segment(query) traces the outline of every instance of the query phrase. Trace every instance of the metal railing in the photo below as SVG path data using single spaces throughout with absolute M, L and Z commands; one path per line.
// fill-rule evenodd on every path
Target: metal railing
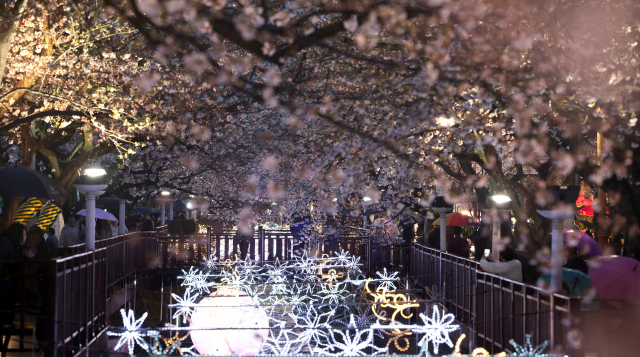
M 18 267 L 13 274 L 16 281 L 32 278 L 38 283 L 28 292 L 33 296 L 31 300 L 23 298 L 27 295 L 28 286 L 17 286 L 17 295 L 23 299 L 17 299 L 17 311 L 20 318 L 19 325 L 11 334 L 19 336 L 20 346 L 18 350 L 25 350 L 24 341 L 29 328 L 36 335 L 39 347 L 43 350 L 46 356 L 56 356 L 77 355 L 82 352 L 106 330 L 106 318 L 116 311 L 126 299 L 126 291 L 134 289 L 135 279 L 143 276 L 152 269 L 157 268 L 157 240 L 155 232 L 137 232 L 102 240 L 96 242 L 96 250 L 84 253 L 84 245 L 61 248 L 61 255 L 75 253 L 71 256 L 50 260 L 23 262 L 14 262 Z M 32 327 L 26 328 L 25 316 L 37 318 Z M 13 276 L 6 274 L 7 269 L 3 269 L 0 275 L 3 282 Z M 24 266 L 29 266 L 32 274 L 25 274 Z M 118 296 L 124 291 L 125 298 Z M 119 302 L 114 304 L 113 299 Z
M 581 356 L 582 352 L 573 348 L 567 338 L 571 330 L 576 328 L 574 318 L 580 314 L 580 299 L 550 293 L 546 290 L 479 271 L 477 262 L 419 245 L 415 243 L 412 248 L 411 267 L 411 275 L 419 284 L 432 290 L 443 302 L 448 311 L 456 316 L 457 320 L 463 324 L 470 335 L 468 342 L 475 347 L 483 347 L 493 355 L 501 352 L 514 353 L 513 348 L 508 341 L 513 340 L 523 346 L 526 341 L 525 334 L 530 334 L 534 346 L 549 340 L 551 351 L 559 351 L 574 356 Z

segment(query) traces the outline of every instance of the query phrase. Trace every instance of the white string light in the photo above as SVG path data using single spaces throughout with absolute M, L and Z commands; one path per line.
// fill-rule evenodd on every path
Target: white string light
M 197 306 L 208 307 L 200 299 L 211 298 L 222 293 L 222 297 L 241 294 L 254 303 L 256 308 L 265 310 L 264 325 L 258 331 L 264 331 L 264 339 L 258 356 L 267 357 L 289 355 L 301 357 L 315 355 L 338 356 L 356 356 L 386 354 L 392 341 L 401 352 L 408 348 L 407 335 L 424 334 L 419 344 L 425 352 L 430 342 L 436 355 L 442 344 L 454 347 L 449 334 L 459 329 L 459 325 L 453 323 L 456 318 L 436 305 L 430 317 L 425 313 L 419 314 L 423 324 L 405 325 L 395 320 L 395 315 L 388 317 L 383 305 L 395 310 L 418 307 L 417 301 L 408 299 L 409 295 L 394 293 L 398 282 L 405 288 L 411 288 L 410 281 L 399 281 L 398 272 L 376 271 L 376 279 L 361 276 L 359 258 L 351 257 L 343 251 L 332 257 L 314 258 L 304 254 L 289 262 L 276 260 L 273 264 L 259 265 L 251 259 L 221 262 L 211 255 L 203 264 L 204 272 L 192 267 L 180 277 L 184 291 L 184 295 L 171 294 L 176 303 L 168 306 L 176 308 L 173 320 L 182 319 L 183 323 L 191 322 Z M 125 332 L 109 332 L 109 335 L 120 336 L 116 350 L 126 343 L 132 355 L 136 344 L 155 356 L 170 353 L 199 356 L 196 345 L 182 348 L 181 343 L 189 334 L 203 329 L 210 330 L 213 338 L 220 327 L 171 326 L 154 329 L 140 329 L 147 313 L 135 321 L 133 310 L 126 313 L 121 309 Z M 546 344 L 533 348 L 528 335 L 526 346 L 518 346 L 512 341 L 518 357 L 541 356 Z M 385 348 L 373 344 L 374 334 L 384 339 L 382 332 L 390 339 Z M 174 331 L 176 335 L 170 338 L 160 337 L 160 331 Z M 227 307 L 223 300 L 211 303 L 217 308 Z M 155 343 L 147 344 L 144 337 L 153 337 Z M 374 284 L 378 287 L 374 293 L 369 289 L 368 284 Z M 372 296 L 375 303 L 358 299 Z M 232 301 L 230 308 L 238 308 Z M 403 299 L 391 298 L 397 295 Z

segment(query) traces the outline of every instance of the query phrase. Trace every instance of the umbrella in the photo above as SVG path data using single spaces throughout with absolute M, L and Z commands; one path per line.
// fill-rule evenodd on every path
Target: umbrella
M 106 198 L 101 198 L 97 200 L 96 201 L 96 208 L 98 208 L 106 210 L 114 213 L 119 211 L 120 206 L 119 199 L 111 197 L 104 197 Z M 133 209 L 132 205 L 130 203 L 126 202 L 125 203 L 125 210 L 129 210 Z
M 176 201 L 178 202 L 174 203 L 173 208 L 174 211 L 183 211 L 187 209 L 186 205 L 182 202 L 180 201 Z
M 112 214 L 105 211 L 101 209 L 95 209 L 95 218 L 100 219 L 112 221 L 118 221 L 118 219 Z M 86 209 L 83 209 L 78 212 L 75 214 L 82 216 L 86 216 Z
M 592 265 L 589 271 L 592 283 L 597 292 L 605 299 L 622 299 L 640 301 L 640 262 L 632 258 L 617 256 L 605 257 L 599 259 L 599 265 L 595 266 Z
M 59 197 L 64 197 L 64 194 L 55 182 L 48 176 L 38 171 L 19 166 L 9 166 L 0 168 L 0 194 L 3 198 L 26 197 L 32 197 L 53 199 Z
M 578 270 L 563 268 L 562 271 L 562 282 L 568 285 L 569 291 L 569 296 L 574 297 L 578 297 L 586 295 L 592 288 L 591 278 L 587 275 Z M 550 275 L 545 274 L 540 277 L 548 283 L 550 283 Z
M 131 213 L 129 214 L 132 216 L 145 214 L 143 213 L 150 213 L 154 210 L 153 209 L 147 206 L 142 206 L 138 207 L 135 207 Z
M 462 213 L 451 213 L 446 215 L 446 225 L 449 226 L 464 226 L 475 225 L 472 221 L 471 223 L 472 217 L 461 214 Z M 440 217 L 433 222 L 433 225 L 440 225 Z
M 587 234 L 576 229 L 564 229 L 563 238 L 564 243 L 570 246 L 575 246 L 578 250 L 578 251 L 584 255 L 597 256 L 602 256 L 601 248 L 596 240 Z

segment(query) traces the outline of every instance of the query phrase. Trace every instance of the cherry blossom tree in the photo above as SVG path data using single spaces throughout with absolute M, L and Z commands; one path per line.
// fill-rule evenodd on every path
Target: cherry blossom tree
M 121 22 L 117 16 L 105 13 L 100 2 L 81 4 L 64 1 L 40 2 L 2 1 L 3 16 L 13 21 L 5 31 L 5 39 L 0 50 L 2 73 L 0 88 L 0 133 L 3 137 L 2 156 L 3 163 L 36 167 L 52 176 L 64 192 L 68 192 L 82 167 L 92 160 L 113 151 L 125 156 L 136 144 L 147 140 L 145 133 L 154 127 L 151 118 L 144 109 L 144 93 L 134 81 L 149 68 L 150 61 L 146 60 L 144 42 L 138 31 Z M 10 224 L 19 199 L 5 200 L 1 225 Z

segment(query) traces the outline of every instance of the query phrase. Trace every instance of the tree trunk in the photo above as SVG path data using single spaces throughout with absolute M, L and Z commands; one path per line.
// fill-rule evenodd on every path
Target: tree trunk
M 11 48 L 12 42 L 17 26 L 20 21 L 26 5 L 26 0 L 17 0 L 12 10 L 7 10 L 0 14 L 0 83 L 2 82 L 8 56 Z

